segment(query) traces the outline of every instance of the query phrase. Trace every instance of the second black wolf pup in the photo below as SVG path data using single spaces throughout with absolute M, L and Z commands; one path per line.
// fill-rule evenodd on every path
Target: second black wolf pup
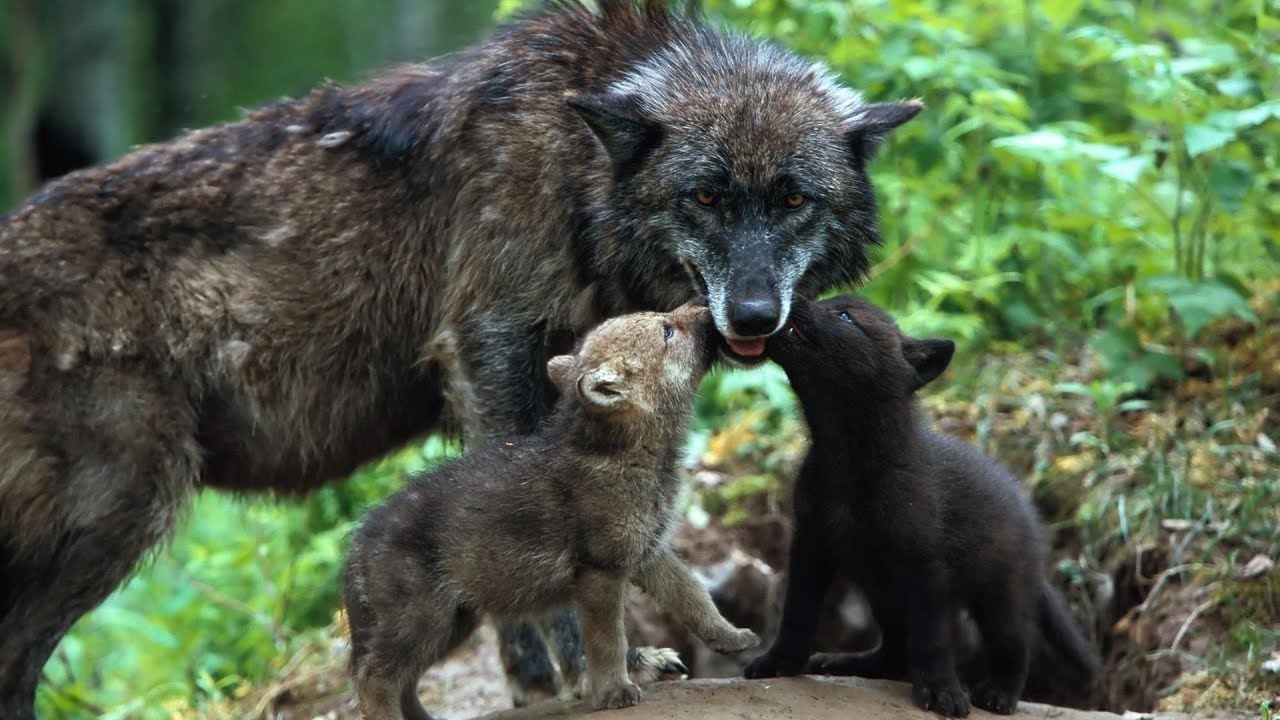
M 1081 674 L 1092 678 L 1097 669 L 1094 654 L 1043 572 L 1048 547 L 1036 512 L 1013 475 L 969 444 L 932 432 L 916 409 L 913 394 L 948 367 L 954 348 L 952 341 L 906 337 L 886 313 L 860 298 L 840 297 L 820 303 L 797 301 L 788 327 L 768 341 L 768 355 L 783 367 L 803 407 L 813 443 L 794 487 L 795 530 L 790 553 L 790 577 L 779 632 L 770 649 L 746 668 L 748 678 L 795 674 L 805 670 L 820 604 L 836 573 L 843 573 L 865 591 L 882 634 L 880 646 L 869 654 L 816 656 L 808 669 L 823 674 L 909 679 L 916 704 L 948 716 L 966 716 L 971 703 L 956 674 L 951 632 L 960 609 L 968 609 L 981 633 L 988 671 L 973 689 L 972 703 L 996 713 L 1013 713 L 1027 677 L 1030 639 L 1036 626 Z
M 351 667 L 362 712 L 368 720 L 427 716 L 416 699 L 416 684 L 423 671 L 468 637 L 486 613 L 503 618 L 535 618 L 573 603 L 580 614 L 586 649 L 586 673 L 594 708 L 632 706 L 641 694 L 627 674 L 623 615 L 626 584 L 634 581 L 714 650 L 729 653 L 753 647 L 760 641 L 750 630 L 737 629 L 720 616 L 709 595 L 668 546 L 678 486 L 677 461 L 698 383 L 714 357 L 719 343 L 708 308 L 686 305 L 669 314 L 639 313 L 608 320 L 588 335 L 576 356 L 561 355 L 548 362 L 548 373 L 562 393 L 554 414 L 539 433 L 484 445 L 424 476 L 372 513 L 353 539 L 344 578 L 352 641 Z

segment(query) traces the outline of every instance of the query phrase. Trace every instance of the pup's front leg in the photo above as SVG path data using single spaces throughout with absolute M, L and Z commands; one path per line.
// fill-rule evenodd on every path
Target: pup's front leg
M 757 646 L 761 640 L 752 630 L 736 628 L 720 615 L 708 592 L 670 548 L 665 548 L 660 555 L 642 569 L 635 579 L 636 583 L 648 593 L 680 623 L 686 627 L 715 651 L 727 654 L 735 653 Z
M 587 674 L 591 701 L 595 709 L 620 708 L 636 704 L 641 696 L 640 688 L 629 679 L 626 665 L 627 645 L 624 622 L 624 599 L 625 579 L 617 574 L 586 570 L 579 578 L 574 597 L 581 618 L 587 661 Z
M 948 585 L 945 571 L 938 562 L 929 562 L 914 575 L 903 579 L 907 618 L 907 661 L 914 701 L 923 709 L 931 710 L 947 717 L 963 717 L 969 714 L 970 702 L 956 674 L 951 637 L 952 610 L 948 597 Z
M 813 530 L 820 520 L 799 517 L 790 552 L 789 577 L 779 629 L 770 649 L 745 667 L 744 676 L 748 678 L 763 678 L 794 675 L 803 671 L 809 658 L 822 604 L 832 582 L 834 574 L 830 559 L 822 540 Z

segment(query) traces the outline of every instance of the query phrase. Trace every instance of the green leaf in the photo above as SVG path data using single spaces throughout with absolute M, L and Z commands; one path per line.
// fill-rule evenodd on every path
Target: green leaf
M 1257 318 L 1245 298 L 1232 288 L 1217 280 L 1207 280 L 1195 282 L 1182 278 L 1165 276 L 1151 279 L 1143 283 L 1143 287 L 1166 295 L 1170 306 L 1177 315 L 1188 335 L 1194 337 L 1209 324 L 1217 319 L 1229 316 L 1234 316 L 1256 324 Z
M 1083 0 L 1057 0 L 1038 4 L 1041 10 L 1054 30 L 1061 30 L 1077 17 L 1083 5 Z
M 1112 161 L 1103 164 L 1100 169 L 1105 174 L 1113 178 L 1130 185 L 1136 184 L 1138 180 L 1146 169 L 1152 165 L 1152 157 L 1145 156 L 1135 156 Z
M 1208 172 L 1209 188 L 1215 198 L 1226 211 L 1234 213 L 1242 209 L 1244 199 L 1253 186 L 1255 175 L 1249 164 L 1237 161 L 1215 163 Z
M 1193 125 L 1186 128 L 1185 141 L 1188 154 L 1194 157 L 1223 146 L 1235 138 L 1235 132 L 1207 125 Z

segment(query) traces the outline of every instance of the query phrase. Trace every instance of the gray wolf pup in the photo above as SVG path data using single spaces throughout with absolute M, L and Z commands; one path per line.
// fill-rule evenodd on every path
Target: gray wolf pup
M 354 87 L 325 85 L 307 96 L 266 105 L 239 121 L 199 130 L 50 183 L 0 221 L 0 717 L 29 720 L 40 670 L 68 626 L 106 597 L 171 529 L 197 488 L 304 493 L 435 427 L 458 426 L 468 442 L 537 430 L 555 393 L 545 374 L 546 361 L 603 319 L 636 310 L 669 310 L 705 291 L 730 359 L 759 362 L 766 337 L 786 322 L 792 297 L 864 276 L 867 245 L 878 242 L 876 206 L 866 167 L 884 136 L 920 111 L 918 102 L 869 104 L 820 66 L 766 43 L 714 29 L 657 1 L 601 0 L 596 10 L 572 1 L 549 2 L 457 55 L 392 70 Z M 556 673 L 531 627 L 508 625 L 502 631 L 505 660 L 520 691 L 556 690 Z
M 577 355 L 551 358 L 547 370 L 563 395 L 538 433 L 488 442 L 418 479 L 368 516 L 350 546 L 344 584 L 352 637 L 351 667 L 362 711 L 368 720 L 427 717 L 415 694 L 421 672 L 468 637 L 484 614 L 512 617 L 538 616 L 573 602 L 583 623 L 591 704 L 597 709 L 635 705 L 641 692 L 628 677 L 622 608 L 628 582 L 635 582 L 713 649 L 727 654 L 755 646 L 759 639 L 749 630 L 736 629 L 719 615 L 709 595 L 668 545 L 675 522 L 674 505 L 679 487 L 678 460 L 698 383 L 715 355 L 719 341 L 706 307 L 684 306 L 669 314 L 639 313 L 608 320 L 587 336 Z
M 798 299 L 786 330 L 768 341 L 768 355 L 784 368 L 800 400 L 814 441 L 794 487 L 795 528 L 790 553 L 790 574 L 779 632 L 770 649 L 745 668 L 748 678 L 795 674 L 806 667 L 821 601 L 839 572 L 865 592 L 883 637 L 877 649 L 866 655 L 815 656 L 809 668 L 815 673 L 910 679 L 916 704 L 947 716 L 965 716 L 971 702 L 957 678 L 951 633 L 960 609 L 969 610 L 981 635 L 988 673 L 973 688 L 973 704 L 996 713 L 1013 713 L 1027 677 L 1030 638 L 1037 627 L 1076 670 L 1092 681 L 1098 663 L 1056 589 L 1046 579 L 1047 542 L 1035 508 L 1010 472 L 971 446 L 931 431 L 915 407 L 914 393 L 946 370 L 955 346 L 950 340 L 908 338 L 885 312 L 862 299 L 844 296 L 817 303 Z

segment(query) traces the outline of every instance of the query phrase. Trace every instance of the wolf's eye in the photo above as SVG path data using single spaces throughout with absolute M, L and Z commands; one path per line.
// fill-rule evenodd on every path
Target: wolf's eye
M 805 195 L 798 193 L 793 193 L 784 197 L 783 204 L 787 209 L 798 209 L 806 203 L 807 199 Z
M 674 333 L 674 327 L 669 324 L 664 324 L 662 330 L 664 342 L 670 340 Z
M 852 324 L 853 320 L 849 312 L 845 311 L 841 311 L 836 313 L 838 318 L 844 322 Z
M 706 190 L 698 190 L 694 192 L 693 196 L 696 202 L 700 205 L 706 207 L 712 206 L 716 203 L 717 197 L 714 193 Z

